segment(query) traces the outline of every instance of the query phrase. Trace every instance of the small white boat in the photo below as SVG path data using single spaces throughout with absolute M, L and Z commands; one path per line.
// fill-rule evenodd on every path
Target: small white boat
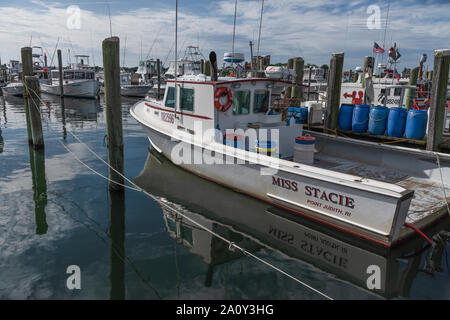
M 76 55 L 77 63 L 72 64 L 71 68 L 63 70 L 63 90 L 64 96 L 79 98 L 95 98 L 98 96 L 100 89 L 100 82 L 95 77 L 95 73 L 88 64 L 84 64 L 84 58 L 89 57 L 82 55 Z M 41 91 L 48 94 L 56 95 L 60 95 L 60 87 L 59 74 L 58 70 L 51 70 L 49 79 L 40 79 Z M 79 63 L 78 61 L 80 57 L 81 61 Z
M 441 168 L 436 166 L 436 153 L 389 146 L 309 132 L 316 142 L 316 149 L 303 149 L 300 153 L 314 152 L 315 159 L 313 163 L 307 164 L 294 161 L 297 148 L 297 137 L 303 134 L 303 125 L 290 122 L 282 121 L 282 114 L 275 109 L 284 88 L 295 84 L 282 80 L 263 78 L 220 78 L 216 82 L 203 75 L 179 77 L 175 80 L 166 80 L 166 91 L 162 100 L 150 99 L 136 103 L 130 110 L 131 115 L 142 125 L 153 147 L 177 165 L 207 179 L 285 209 L 293 213 L 310 218 L 327 226 L 388 247 L 402 240 L 412 232 L 403 225 L 407 221 L 421 228 L 437 218 L 447 214 L 442 189 L 446 188 L 450 196 L 450 155 L 438 154 Z M 230 132 L 234 132 L 232 140 L 222 138 Z M 444 180 L 439 179 L 441 171 Z
M 5 96 L 13 96 L 22 97 L 24 92 L 23 83 L 21 82 L 10 82 L 5 86 L 1 88 Z

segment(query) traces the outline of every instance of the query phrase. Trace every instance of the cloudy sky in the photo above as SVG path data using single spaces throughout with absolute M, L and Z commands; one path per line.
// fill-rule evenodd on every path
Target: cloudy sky
M 265 0 L 260 47 L 260 54 L 271 54 L 273 63 L 284 62 L 290 57 L 301 56 L 307 63 L 328 64 L 332 52 L 345 51 L 345 69 L 354 68 L 362 64 L 363 56 L 372 54 L 373 41 L 383 46 L 383 37 L 387 48 L 395 41 L 402 56 L 399 68 L 416 66 L 422 53 L 427 53 L 429 57 L 427 64 L 432 68 L 434 49 L 450 48 L 450 0 L 391 0 L 385 38 L 385 26 L 389 0 Z M 110 35 L 110 26 L 108 16 L 108 3 L 111 16 L 112 34 L 121 37 L 121 61 L 127 66 L 136 66 L 140 57 L 142 44 L 142 55 L 170 61 L 174 58 L 175 0 L 94 1 L 78 0 L 42 1 L 38 0 L 0 0 L 0 56 L 3 63 L 12 58 L 19 58 L 21 48 L 30 44 L 44 47 L 50 61 L 59 37 L 58 48 L 63 49 L 63 60 L 68 61 L 69 49 L 71 54 L 89 54 L 92 62 L 101 66 L 101 41 Z M 179 25 L 178 42 L 179 54 L 183 55 L 185 46 L 198 44 L 207 58 L 210 50 L 215 50 L 220 58 L 226 52 L 231 51 L 233 26 L 234 0 L 179 0 Z M 249 41 L 254 40 L 256 50 L 258 36 L 261 0 L 238 0 L 235 51 L 244 53 L 248 59 L 250 54 Z M 74 9 L 69 6 L 80 7 L 80 16 Z

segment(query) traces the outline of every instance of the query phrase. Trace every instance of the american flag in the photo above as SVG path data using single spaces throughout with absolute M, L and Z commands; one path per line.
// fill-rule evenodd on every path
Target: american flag
M 400 75 L 397 71 L 397 69 L 394 69 L 394 77 L 398 80 L 396 81 L 400 81 Z
M 376 53 L 380 54 L 384 53 L 385 50 L 381 47 L 375 42 L 374 43 L 373 52 Z

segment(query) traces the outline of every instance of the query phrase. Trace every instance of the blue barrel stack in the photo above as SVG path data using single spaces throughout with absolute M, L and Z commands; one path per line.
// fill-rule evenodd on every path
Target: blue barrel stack
M 387 132 L 388 136 L 393 137 L 402 137 L 404 133 L 405 129 L 407 113 L 407 110 L 404 108 L 396 107 L 392 107 L 389 112 L 387 124 Z
M 352 129 L 352 121 L 354 105 L 350 104 L 342 104 L 340 108 L 339 114 L 338 125 L 340 130 L 348 131 Z
M 410 110 L 408 114 L 406 122 L 405 135 L 406 139 L 416 139 L 420 140 L 424 138 L 426 131 L 427 124 L 428 118 L 427 110 Z
M 368 124 L 370 107 L 369 105 L 356 105 L 353 110 L 352 127 L 353 132 L 364 133 L 366 132 L 368 128 Z
M 369 133 L 373 135 L 384 135 L 386 128 L 387 119 L 389 110 L 387 107 L 381 106 L 374 106 L 370 108 L 369 121 L 368 130 L 369 128 Z

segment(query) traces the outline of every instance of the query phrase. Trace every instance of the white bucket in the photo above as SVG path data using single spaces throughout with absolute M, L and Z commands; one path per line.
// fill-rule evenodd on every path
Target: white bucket
M 294 146 L 294 162 L 306 164 L 313 164 L 314 162 L 315 139 L 314 137 L 306 136 L 298 136 L 300 137 L 296 137 L 296 142 Z

